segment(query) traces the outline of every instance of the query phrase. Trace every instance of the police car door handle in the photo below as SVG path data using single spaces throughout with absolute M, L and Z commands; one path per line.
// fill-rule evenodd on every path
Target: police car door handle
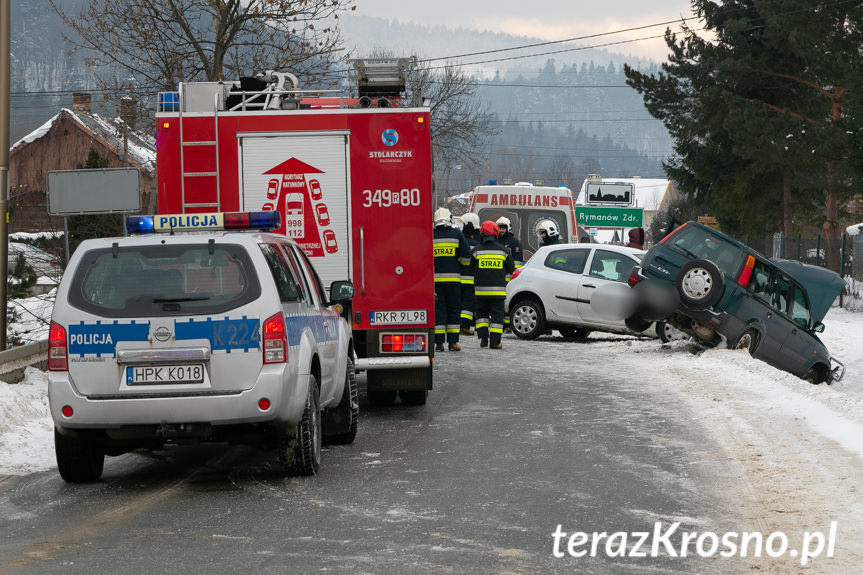
M 596 286 L 592 284 L 582 284 L 583 287 L 588 288 L 596 288 Z
M 360 248 L 360 285 L 361 289 L 360 291 L 361 295 L 365 295 L 365 284 L 364 249 L 364 229 L 361 225 L 359 228 Z

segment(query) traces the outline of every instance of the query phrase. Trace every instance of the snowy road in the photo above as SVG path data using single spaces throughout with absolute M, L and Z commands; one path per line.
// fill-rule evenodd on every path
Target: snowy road
M 320 477 L 304 480 L 275 478 L 268 458 L 251 449 L 214 446 L 165 451 L 156 458 L 134 454 L 108 459 L 102 483 L 84 486 L 65 486 L 54 471 L 49 426 L 40 418 L 38 373 L 29 388 L 0 388 L 0 502 L 0 573 L 21 573 L 91 572 L 233 572 L 476 573 L 853 573 L 863 561 L 863 502 L 858 485 L 863 469 L 863 352 L 856 340 L 863 326 L 862 315 L 834 309 L 826 319 L 825 343 L 849 365 L 845 380 L 835 386 L 812 386 L 738 352 L 596 334 L 583 345 L 553 337 L 525 343 L 507 335 L 503 352 L 483 350 L 469 340 L 463 353 L 441 353 L 436 362 L 436 386 L 425 408 L 364 409 L 356 444 L 325 451 Z M 692 533 L 781 532 L 796 553 L 806 531 L 827 533 L 835 521 L 834 557 L 819 556 L 802 568 L 799 556 L 699 557 L 693 543 L 685 559 L 660 549 L 660 557 L 609 557 L 603 542 L 596 557 L 573 557 L 564 538 L 555 557 L 553 531 L 641 532 L 658 523 Z M 13 420 L 23 409 L 14 394 L 29 395 L 27 414 Z M 634 551 L 631 537 L 623 552 Z

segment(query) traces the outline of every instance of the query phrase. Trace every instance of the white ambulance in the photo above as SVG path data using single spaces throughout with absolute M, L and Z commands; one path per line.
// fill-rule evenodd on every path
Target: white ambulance
M 539 227 L 545 221 L 553 222 L 560 231 L 561 243 L 579 243 L 581 237 L 581 242 L 590 242 L 589 238 L 577 225 L 572 192 L 569 188 L 536 186 L 526 182 L 520 182 L 513 185 L 484 185 L 474 188 L 470 206 L 470 211 L 478 214 L 481 222 L 487 220 L 495 221 L 502 216 L 508 217 L 512 225 L 512 231 L 521 242 L 527 260 L 539 247 Z

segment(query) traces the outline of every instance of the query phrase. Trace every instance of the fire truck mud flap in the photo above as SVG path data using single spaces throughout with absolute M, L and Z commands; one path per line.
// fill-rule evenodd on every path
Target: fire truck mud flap
M 417 369 L 393 369 L 373 370 L 367 371 L 367 391 L 373 392 L 380 391 L 432 390 L 433 374 L 431 366 Z M 416 358 L 419 359 L 424 359 L 428 362 L 428 358 Z

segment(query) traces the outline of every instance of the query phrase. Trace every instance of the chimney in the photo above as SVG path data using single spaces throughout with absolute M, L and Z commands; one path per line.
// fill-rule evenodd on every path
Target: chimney
M 88 93 L 73 93 L 73 112 L 78 113 L 85 113 L 89 114 L 91 111 L 91 95 Z
M 132 130 L 136 130 L 136 100 L 131 97 L 125 97 L 121 100 L 120 109 L 120 117 Z

